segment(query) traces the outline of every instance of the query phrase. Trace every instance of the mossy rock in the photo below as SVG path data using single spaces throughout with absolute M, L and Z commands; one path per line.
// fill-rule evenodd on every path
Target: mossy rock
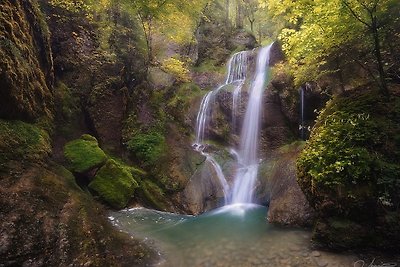
M 400 203 L 400 146 L 396 138 L 400 133 L 399 119 L 400 115 L 399 103 L 400 97 L 393 95 L 389 101 L 376 90 L 363 88 L 338 96 L 329 102 L 327 106 L 320 115 L 307 143 L 297 162 L 297 172 L 299 184 L 311 205 L 316 211 L 318 215 L 318 223 L 313 236 L 321 242 L 343 248 L 366 246 L 390 249 L 400 241 L 400 230 L 385 220 L 386 215 L 391 212 L 399 215 L 398 207 Z M 346 221 L 351 227 L 337 227 L 345 225 L 331 222 Z M 339 237 L 348 235 L 349 240 L 341 242 Z
M 18 161 L 41 162 L 51 154 L 51 148 L 50 139 L 47 132 L 35 125 L 19 121 L 12 121 L 0 120 L 0 167 L 4 167 L 10 161 Z
M 14 1 L 6 0 L 0 2 L 0 86 L 1 90 L 0 107 L 0 117 L 10 119 L 15 119 L 33 122 L 43 116 L 52 118 L 54 105 L 53 100 L 52 88 L 53 78 L 53 64 L 50 46 L 49 32 L 43 15 L 38 6 L 37 1 L 27 0 L 20 0 Z
M 107 158 L 106 154 L 103 151 L 98 145 L 97 139 L 92 136 L 85 134 L 79 139 L 74 140 L 66 144 L 64 148 L 64 154 L 69 164 L 70 170 L 76 173 L 85 173 L 104 164 Z
M 132 174 L 132 171 L 130 167 L 119 163 L 113 159 L 109 159 L 100 169 L 97 173 L 93 181 L 89 184 L 89 188 L 97 193 L 101 198 L 103 200 L 111 206 L 118 209 L 124 208 L 127 204 L 133 195 L 135 190 L 139 186 Z
M 169 206 L 167 201 L 166 199 L 165 192 L 156 184 L 150 180 L 144 180 L 140 185 L 141 192 L 143 193 L 143 200 L 147 203 L 152 207 L 161 210 L 167 210 L 168 206 Z
M 106 211 L 76 185 L 72 173 L 60 166 L 52 163 L 47 166 L 17 164 L 14 169 L 5 175 L 1 175 L 0 184 L 1 229 L 2 236 L 7 242 L 2 243 L 0 253 L 0 266 L 6 266 L 143 266 L 150 266 L 155 254 L 147 246 L 114 228 L 104 215 Z

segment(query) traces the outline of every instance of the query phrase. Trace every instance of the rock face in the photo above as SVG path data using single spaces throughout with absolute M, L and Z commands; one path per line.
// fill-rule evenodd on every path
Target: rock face
M 249 50 L 254 48 L 257 44 L 256 38 L 251 34 L 248 32 L 244 30 L 239 30 L 236 32 L 234 32 L 228 41 L 228 47 L 230 50 L 234 50 L 238 47 L 244 48 L 242 49 L 244 50 Z
M 104 148 L 110 151 L 119 151 L 122 143 L 122 138 L 123 120 L 124 120 L 128 102 L 128 92 L 127 88 L 119 88 L 119 86 L 114 84 L 104 83 L 106 84 L 100 84 L 90 93 L 87 110 L 94 131 Z
M 297 182 L 296 167 L 296 160 L 300 152 L 304 145 L 301 143 L 294 143 L 280 148 L 269 154 L 268 157 L 267 162 L 263 164 L 265 170 L 267 170 L 266 193 L 269 197 L 268 221 L 272 223 L 295 226 L 311 226 L 314 218 L 314 211 L 310 206 L 304 194 L 301 190 Z
M 0 266 L 50 266 L 71 265 L 108 266 L 112 265 L 125 266 L 141 265 L 148 261 L 151 253 L 146 247 L 114 230 L 107 221 L 101 207 L 97 204 L 75 184 L 73 175 L 59 166 L 24 166 L 24 168 L 13 168 L 13 174 L 1 173 L 0 182 Z
M 398 88 L 392 90 L 392 96 L 390 100 L 386 99 L 375 90 L 368 88 L 360 88 L 337 97 L 329 102 L 326 108 L 320 115 L 316 125 L 307 144 L 298 161 L 298 182 L 310 203 L 317 213 L 317 222 L 314 232 L 314 240 L 323 244 L 337 248 L 376 247 L 382 249 L 397 249 L 400 241 L 400 231 L 398 223 L 400 216 L 398 208 L 400 189 L 399 185 L 400 169 L 398 164 L 400 160 L 399 125 L 400 111 L 399 107 L 400 97 Z
M 72 174 L 64 168 L 52 162 L 48 158 L 51 150 L 50 139 L 45 131 L 31 124 L 17 121 L 6 121 L 0 120 L 0 148 L 2 152 L 0 158 L 0 266 L 30 266 L 89 265 L 101 266 L 120 265 L 124 266 L 141 265 L 148 261 L 152 252 L 137 241 L 131 240 L 113 229 L 107 221 L 103 209 L 87 194 L 78 187 Z
M 53 103 L 52 89 L 53 83 L 53 64 L 50 47 L 49 36 L 49 31 L 43 16 L 38 7 L 36 1 L 10 1 L 6 0 L 1 2 L 0 7 L 0 91 L 0 117 L 10 119 L 19 119 L 27 121 L 33 121 L 42 116 L 52 117 Z
M 110 30 L 109 35 L 103 36 L 97 25 L 81 13 L 68 11 L 59 6 L 43 1 L 42 5 L 49 19 L 48 23 L 51 33 L 51 42 L 54 58 L 55 73 L 58 81 L 68 88 L 72 100 L 77 109 L 73 117 L 68 118 L 62 117 L 61 129 L 68 125 L 69 130 L 67 138 L 71 139 L 79 137 L 83 133 L 89 132 L 95 135 L 102 147 L 118 155 L 122 155 L 122 128 L 129 102 L 129 97 L 134 87 L 143 82 L 146 70 L 143 58 L 135 47 L 137 36 L 134 23 L 121 19 Z M 64 108 L 57 113 L 61 113 L 67 108 L 63 102 Z M 75 121 L 83 121 L 79 126 Z
M 49 131 L 52 127 L 50 119 L 54 116 L 52 87 L 53 81 L 53 69 L 47 25 L 35 1 L 26 0 L 20 1 L 5 1 L 0 2 L 0 162 L 0 266 L 143 266 L 151 263 L 150 257 L 155 256 L 149 248 L 113 229 L 107 220 L 104 209 L 93 201 L 89 194 L 78 187 L 71 172 L 50 160 L 52 149 Z M 84 141 L 92 141 L 97 147 L 97 141 L 92 137 L 85 136 Z M 100 157 L 95 156 L 96 161 L 104 161 L 104 154 L 100 153 Z M 86 171 L 92 168 L 85 166 L 76 170 Z
M 197 33 L 198 47 L 198 55 L 197 66 L 206 61 L 212 62 L 217 66 L 222 65 L 233 51 L 244 50 L 251 50 L 257 46 L 256 38 L 251 34 L 243 30 L 233 30 L 231 26 L 226 24 L 226 18 L 219 15 L 225 14 L 224 7 L 215 2 L 209 4 L 206 15 L 208 19 L 204 19 L 201 23 Z

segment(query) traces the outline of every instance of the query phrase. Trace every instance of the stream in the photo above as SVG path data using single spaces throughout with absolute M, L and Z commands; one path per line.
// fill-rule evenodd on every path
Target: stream
M 236 204 L 223 207 L 198 216 L 181 215 L 142 208 L 134 208 L 111 213 L 109 218 L 114 225 L 122 231 L 143 239 L 147 243 L 159 250 L 163 261 L 156 266 L 169 267 L 195 267 L 200 266 L 209 267 L 286 266 L 353 266 L 357 259 L 354 255 L 347 255 L 313 250 L 310 245 L 311 232 L 302 229 L 279 227 L 266 222 L 267 208 L 254 204 Z

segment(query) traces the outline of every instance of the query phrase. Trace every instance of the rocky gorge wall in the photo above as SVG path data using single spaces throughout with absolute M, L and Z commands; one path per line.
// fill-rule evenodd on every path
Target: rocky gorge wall
M 25 0 L 23 1 L 1 1 L 0 9 L 0 151 L 0 266 L 58 266 L 62 265 L 93 266 L 141 266 L 157 258 L 147 246 L 113 229 L 106 218 L 104 208 L 93 200 L 91 196 L 77 186 L 74 175 L 52 159 L 53 118 L 58 119 L 57 110 L 63 106 L 53 107 L 58 100 L 57 96 L 64 95 L 59 86 L 53 87 L 53 73 L 52 51 L 50 47 L 50 33 L 43 15 L 36 1 Z
M 54 78 L 53 69 L 53 63 L 50 45 L 50 34 L 45 19 L 36 2 L 32 1 L 3 1 L 0 5 L 0 43 L 1 47 L 0 52 L 0 86 L 1 90 L 0 95 L 0 117 L 10 119 L 20 119 L 28 121 L 34 121 L 42 116 L 51 117 L 54 106 L 52 92 Z

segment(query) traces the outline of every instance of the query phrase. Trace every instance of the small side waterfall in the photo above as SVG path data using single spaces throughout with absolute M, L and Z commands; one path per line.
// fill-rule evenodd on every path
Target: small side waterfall
M 203 143 L 205 135 L 206 126 L 208 125 L 208 121 L 210 117 L 210 99 L 212 98 L 213 92 L 214 91 L 209 91 L 203 98 L 201 103 L 199 112 L 197 116 L 196 129 L 196 139 L 195 143 L 196 145 L 200 145 Z
M 216 89 L 208 93 L 203 97 L 197 118 L 196 125 L 196 139 L 193 148 L 206 157 L 206 161 L 213 167 L 221 185 L 225 200 L 225 204 L 248 203 L 252 203 L 255 184 L 258 174 L 259 160 L 258 153 L 261 113 L 262 98 L 266 79 L 268 72 L 269 56 L 272 45 L 261 48 L 258 53 L 255 74 L 249 92 L 249 97 L 240 137 L 240 147 L 238 152 L 233 149 L 230 150 L 234 152 L 238 165 L 232 186 L 228 183 L 221 168 L 212 156 L 204 151 L 206 147 L 205 141 L 207 137 L 207 132 L 211 118 L 213 104 L 216 96 L 221 89 L 227 85 L 233 85 L 232 98 L 232 125 L 233 133 L 236 133 L 238 108 L 241 106 L 241 95 L 247 76 L 249 61 L 249 51 L 245 51 L 234 54 L 228 63 L 228 73 L 224 84 Z
M 305 103 L 304 96 L 304 88 L 302 87 L 300 88 L 300 92 L 301 114 L 301 120 L 299 128 L 300 128 L 301 134 L 301 139 L 304 140 L 305 140 L 305 134 L 304 129 L 305 131 L 304 116 L 304 107 Z
M 233 83 L 235 87 L 234 88 L 232 96 L 232 127 L 233 133 L 236 133 L 237 125 L 237 119 L 236 121 L 239 106 L 241 102 L 241 91 L 243 87 L 247 75 L 249 59 L 249 51 L 243 51 L 233 55 L 229 62 L 228 66 L 229 66 L 228 72 L 227 79 L 225 83 L 228 84 Z

